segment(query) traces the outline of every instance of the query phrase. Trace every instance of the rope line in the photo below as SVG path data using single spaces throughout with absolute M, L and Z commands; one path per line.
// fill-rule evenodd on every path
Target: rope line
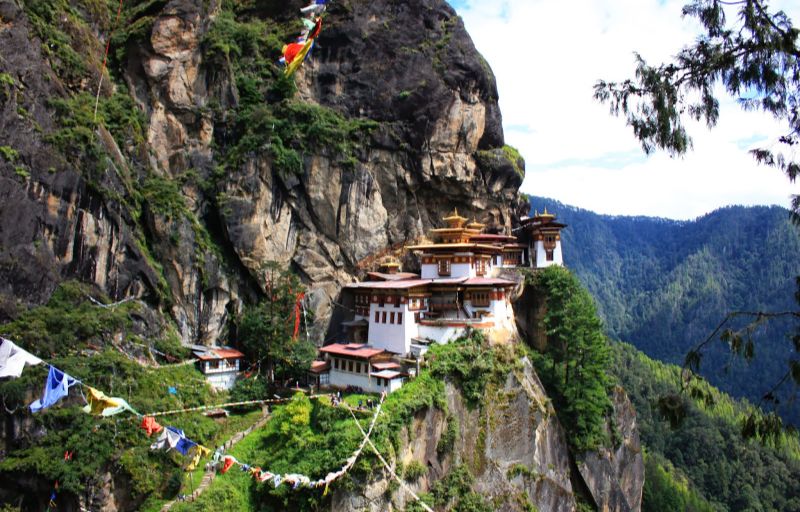
M 277 487 L 284 482 L 293 483 L 295 488 L 301 485 L 312 488 L 326 487 L 346 474 L 354 466 L 356 461 L 363 451 L 366 444 L 370 442 L 369 438 L 372 433 L 380 413 L 386 395 L 382 394 L 379 402 L 373 415 L 368 431 L 365 433 L 353 411 L 349 406 L 345 406 L 351 414 L 354 419 L 356 424 L 364 437 L 357 448 L 338 471 L 329 473 L 323 478 L 313 480 L 308 476 L 300 474 L 287 474 L 282 476 L 262 469 L 254 465 L 243 463 L 231 456 L 234 465 L 240 466 L 244 470 L 250 470 L 261 481 L 267 481 L 271 478 L 277 478 L 273 485 Z M 262 478 L 266 474 L 266 478 Z
M 200 406 L 181 409 L 177 409 L 150 413 L 143 415 L 154 417 L 193 412 L 218 408 L 271 403 L 281 403 L 289 401 L 293 398 L 288 397 L 286 398 L 256 400 L 233 402 L 221 404 Z M 316 395 L 309 395 L 308 398 L 313 399 L 333 396 L 330 394 L 320 394 Z
M 400 485 L 408 493 L 419 503 L 422 508 L 428 512 L 435 512 L 415 493 L 410 489 L 404 480 L 399 477 L 382 456 L 369 438 L 369 435 L 363 429 L 356 418 L 351 407 L 346 407 L 353 417 L 357 426 L 364 437 L 364 442 L 368 443 L 370 447 L 380 461 L 391 475 Z
M 99 79 L 94 112 L 93 122 L 96 123 L 97 113 L 102 84 L 107 63 L 107 59 L 110 47 L 111 40 L 114 30 L 119 23 L 123 2 L 124 1 L 120 0 L 115 21 L 108 36 L 108 38 L 105 50 L 104 57 Z

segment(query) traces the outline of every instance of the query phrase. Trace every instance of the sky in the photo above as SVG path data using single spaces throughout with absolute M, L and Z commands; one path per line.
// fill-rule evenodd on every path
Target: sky
M 506 143 L 518 148 L 526 161 L 526 177 L 520 190 L 531 195 L 544 196 L 604 214 L 656 216 L 677 219 L 692 219 L 729 204 L 789 206 L 789 194 L 800 194 L 800 184 L 792 184 L 780 170 L 758 165 L 747 151 L 755 147 L 770 147 L 787 128 L 765 113 L 741 111 L 733 99 L 722 93 L 719 123 L 710 131 L 703 122 L 687 124 L 695 147 L 684 156 L 672 158 L 663 151 L 646 156 L 624 119 L 610 115 L 607 106 L 593 99 L 593 86 L 598 80 L 617 81 L 634 76 L 634 52 L 638 52 L 652 65 L 668 60 L 700 33 L 700 25 L 693 19 L 681 17 L 681 8 L 689 0 L 574 0 L 567 3 L 554 0 L 448 0 L 462 18 L 476 46 L 492 68 L 497 79 Z M 783 9 L 796 23 L 800 23 L 800 1 L 770 1 L 771 10 Z

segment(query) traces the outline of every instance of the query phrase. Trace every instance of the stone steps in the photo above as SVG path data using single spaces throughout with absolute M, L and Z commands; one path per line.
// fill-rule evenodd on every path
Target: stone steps
M 227 451 L 255 430 L 261 428 L 266 424 L 270 417 L 269 413 L 265 411 L 265 413 L 252 425 L 245 430 L 237 433 L 224 443 L 225 452 Z M 190 495 L 186 496 L 183 501 L 192 502 L 196 500 L 211 484 L 216 476 L 216 470 L 212 468 L 206 471 L 199 485 Z M 176 499 L 163 505 L 160 512 L 167 512 L 176 504 L 182 500 Z

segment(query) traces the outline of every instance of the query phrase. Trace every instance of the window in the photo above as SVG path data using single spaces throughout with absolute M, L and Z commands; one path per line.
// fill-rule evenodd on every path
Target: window
M 416 323 L 419 323 L 421 319 L 421 314 L 418 312 L 414 314 L 414 319 Z
M 449 276 L 451 273 L 451 265 L 450 260 L 446 259 L 439 259 L 438 262 L 438 274 L 441 276 Z
M 486 260 L 482 259 L 478 259 L 475 264 L 476 268 L 476 275 L 481 276 L 485 275 L 486 271 Z
M 355 372 L 357 373 L 361 373 L 361 364 L 362 363 L 358 362 L 356 363 L 355 364 Z
M 473 292 L 470 298 L 473 306 L 489 306 L 489 292 Z
M 387 321 L 387 312 L 383 311 L 385 312 L 382 312 L 382 323 L 384 323 L 384 325 Z
M 382 307 L 385 305 L 385 299 L 386 297 L 384 295 L 380 295 L 378 298 L 378 304 L 381 308 Z
M 402 319 L 403 313 L 398 313 L 397 316 L 397 322 L 398 324 L 402 324 Z
M 395 322 L 395 312 L 391 312 L 390 315 L 390 322 L 388 323 L 394 324 Z
M 353 361 L 348 361 L 348 371 L 353 372 Z
M 339 368 L 339 360 L 337 359 L 333 359 L 333 365 L 334 369 L 338 370 Z
M 553 261 L 554 259 L 554 251 L 552 250 L 547 250 L 546 253 L 546 260 L 549 261 Z
M 375 317 L 374 322 L 377 323 L 380 321 L 379 318 L 380 313 L 377 311 L 375 311 Z

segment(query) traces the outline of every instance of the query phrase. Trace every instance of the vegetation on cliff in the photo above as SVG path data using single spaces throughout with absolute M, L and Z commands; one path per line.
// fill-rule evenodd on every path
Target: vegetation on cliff
M 602 330 L 602 325 L 597 315 L 592 297 L 569 270 L 559 266 L 552 266 L 528 275 L 527 282 L 545 299 L 546 309 L 543 325 L 547 335 L 547 346 L 544 353 L 533 352 L 532 356 L 539 375 L 552 397 L 563 426 L 568 432 L 571 445 L 580 453 L 611 444 L 605 429 L 606 418 L 613 407 L 608 393 L 612 383 L 606 373 L 610 360 L 608 344 Z
M 306 312 L 302 305 L 305 289 L 296 275 L 280 269 L 274 264 L 269 264 L 265 269 L 268 297 L 256 305 L 247 307 L 237 323 L 237 336 L 239 344 L 253 368 L 270 382 L 281 381 L 292 378 L 304 378 L 311 362 L 317 354 L 316 346 L 307 335 L 307 326 L 313 321 L 312 312 Z

